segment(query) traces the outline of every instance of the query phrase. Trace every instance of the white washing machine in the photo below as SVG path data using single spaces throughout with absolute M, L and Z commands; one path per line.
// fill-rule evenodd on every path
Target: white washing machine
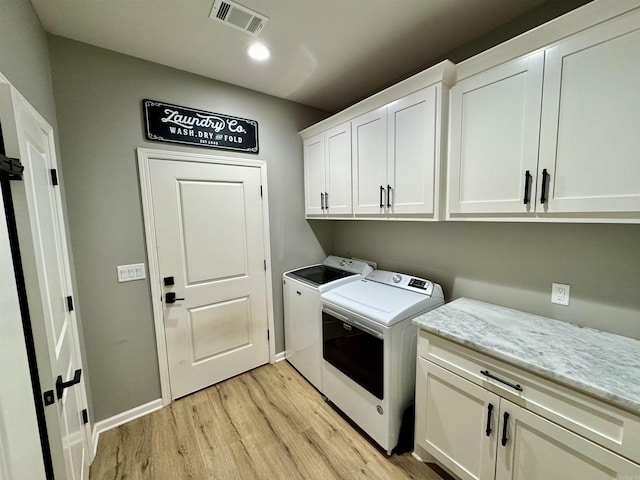
M 323 391 L 322 372 L 322 309 L 320 299 L 321 294 L 346 283 L 357 281 L 374 269 L 367 262 L 330 255 L 322 264 L 313 265 L 283 273 L 283 294 L 286 359 L 312 384 L 321 392 Z
M 347 415 L 389 454 L 397 446 L 404 410 L 414 402 L 417 334 L 417 328 L 412 321 L 415 317 L 444 303 L 444 296 L 441 287 L 428 280 L 394 272 L 375 270 L 361 280 L 344 285 L 322 294 L 323 352 L 323 392 L 329 400 Z

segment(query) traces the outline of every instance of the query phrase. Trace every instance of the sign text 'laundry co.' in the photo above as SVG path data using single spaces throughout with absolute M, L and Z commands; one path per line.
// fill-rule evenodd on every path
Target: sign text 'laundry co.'
M 257 121 L 210 112 L 174 105 L 152 100 L 144 99 L 143 104 L 143 110 L 145 125 L 145 134 L 147 139 L 156 141 L 187 144 L 197 146 L 254 153 L 258 153 L 258 126 Z

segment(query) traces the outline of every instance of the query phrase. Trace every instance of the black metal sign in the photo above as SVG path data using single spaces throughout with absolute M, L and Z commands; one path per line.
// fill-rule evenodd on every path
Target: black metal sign
M 155 141 L 186 144 L 204 147 L 253 153 L 258 153 L 258 125 L 256 121 L 174 105 L 152 100 L 144 99 L 143 104 L 143 109 L 145 124 L 145 134 L 147 139 Z

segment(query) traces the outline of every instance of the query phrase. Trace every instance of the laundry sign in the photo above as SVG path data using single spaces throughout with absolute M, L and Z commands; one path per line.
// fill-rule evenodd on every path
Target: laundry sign
M 210 148 L 239 151 L 251 153 L 258 153 L 258 126 L 257 121 L 236 117 L 145 99 L 143 105 L 146 138 L 155 141 L 186 144 Z

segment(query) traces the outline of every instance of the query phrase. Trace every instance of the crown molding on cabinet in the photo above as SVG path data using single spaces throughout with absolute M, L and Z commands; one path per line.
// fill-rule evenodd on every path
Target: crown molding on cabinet
M 299 132 L 303 140 L 323 132 L 332 127 L 384 106 L 417 91 L 429 86 L 440 82 L 448 86 L 453 85 L 455 78 L 455 64 L 446 60 L 365 99 L 345 109 L 334 115 Z

